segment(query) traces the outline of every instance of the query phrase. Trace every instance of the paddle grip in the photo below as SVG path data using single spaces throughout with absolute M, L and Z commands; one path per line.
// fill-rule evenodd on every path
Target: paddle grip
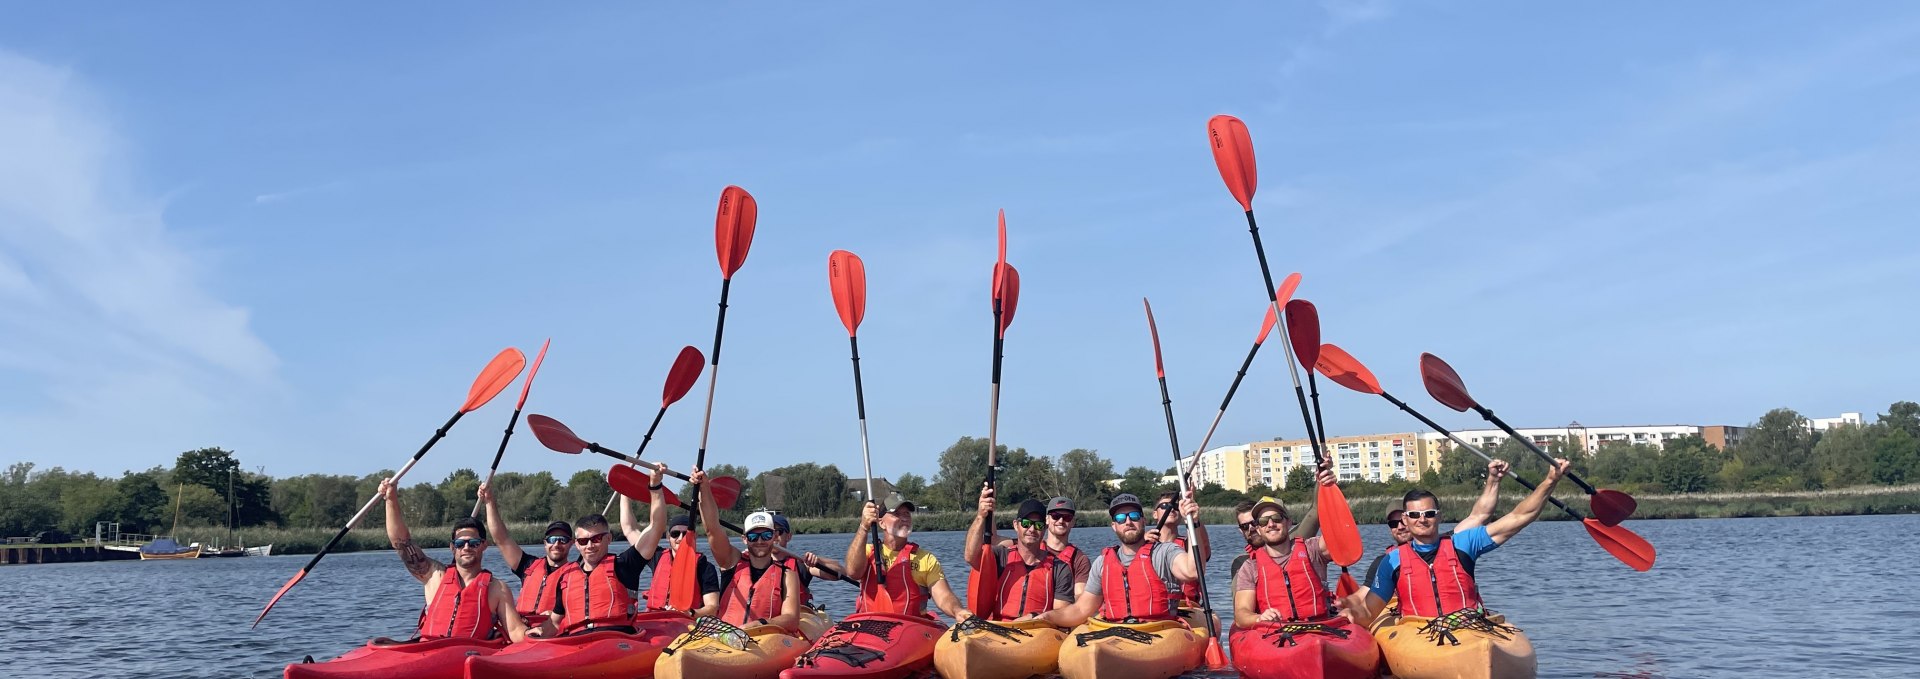
M 850 345 L 856 394 L 857 415 L 860 420 L 866 420 L 864 404 L 863 386 L 860 367 L 860 359 L 858 354 L 857 337 L 849 335 Z M 871 488 L 868 493 L 871 495 Z

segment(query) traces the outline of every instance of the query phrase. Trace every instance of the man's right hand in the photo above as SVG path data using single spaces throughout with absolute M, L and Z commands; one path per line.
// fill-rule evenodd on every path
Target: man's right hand
M 389 502 L 398 502 L 397 492 L 398 488 L 394 478 L 388 477 L 381 481 L 377 492 Z
M 489 484 L 484 482 L 478 486 L 477 494 L 480 501 L 484 504 L 492 504 L 494 501 Z
M 994 489 L 989 485 L 983 484 L 979 497 L 977 509 L 977 513 L 981 516 L 989 516 L 993 513 L 995 506 Z
M 872 501 L 865 502 L 861 520 L 860 530 L 865 531 L 871 529 L 874 524 L 879 520 L 880 512 L 878 504 Z
M 1505 476 L 1509 469 L 1510 465 L 1507 461 L 1496 459 L 1489 462 L 1487 468 L 1487 479 L 1489 484 L 1498 484 L 1501 479 Z

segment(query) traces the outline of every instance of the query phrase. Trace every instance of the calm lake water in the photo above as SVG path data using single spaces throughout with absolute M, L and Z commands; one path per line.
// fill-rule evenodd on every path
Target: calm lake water
M 1714 677 L 1757 676 L 1908 677 L 1920 675 L 1920 638 L 1904 622 L 1916 596 L 1906 588 L 1919 582 L 1897 565 L 1919 558 L 1920 516 L 1640 521 L 1627 524 L 1661 549 L 1659 562 L 1650 573 L 1632 572 L 1594 545 L 1577 523 L 1541 522 L 1480 562 L 1481 589 L 1490 604 L 1531 635 L 1544 677 Z M 329 555 L 256 630 L 247 626 L 273 593 L 309 556 L 0 567 L 0 589 L 14 614 L 0 633 L 0 675 L 22 677 L 279 677 L 283 665 L 306 656 L 333 657 L 375 636 L 409 637 L 422 603 L 420 588 L 390 551 Z M 940 555 L 957 590 L 966 580 L 959 554 L 962 532 L 917 533 L 915 541 Z M 823 583 L 815 590 L 836 617 L 851 610 L 852 588 Z M 798 536 L 793 547 L 843 555 L 849 536 Z M 1220 609 L 1226 608 L 1226 557 L 1215 558 L 1208 580 Z M 1099 548 L 1113 543 L 1110 530 L 1082 528 L 1075 531 L 1076 543 Z M 1363 529 L 1370 552 L 1388 544 L 1383 527 Z M 1228 550 L 1241 543 L 1232 529 L 1215 527 L 1211 535 Z M 489 549 L 488 562 L 498 570 L 498 556 Z

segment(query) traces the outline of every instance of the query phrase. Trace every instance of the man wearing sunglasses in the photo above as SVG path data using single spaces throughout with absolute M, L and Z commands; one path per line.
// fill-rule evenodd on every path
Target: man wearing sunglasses
M 722 621 L 744 628 L 772 625 L 797 635 L 802 596 L 799 569 L 792 558 L 777 558 L 774 554 L 777 532 L 772 513 L 764 511 L 750 513 L 744 521 L 743 534 L 747 546 L 744 554 L 733 543 L 720 521 L 719 509 L 704 471 L 695 471 L 689 482 L 701 485 L 700 511 L 713 561 L 719 570 L 718 580 L 722 583 L 717 615 Z
M 1109 510 L 1113 531 L 1121 544 L 1106 549 L 1093 562 L 1086 588 L 1070 606 L 1055 609 L 1038 617 L 1056 626 L 1072 628 L 1094 615 L 1110 621 L 1173 619 L 1179 615 L 1168 592 L 1171 584 L 1197 581 L 1199 564 L 1189 553 L 1167 542 L 1148 542 L 1145 525 L 1149 521 L 1137 496 L 1122 493 L 1111 500 Z M 1208 537 L 1200 522 L 1198 504 L 1190 497 L 1180 501 L 1179 512 L 1195 521 L 1197 548 L 1208 550 Z
M 378 491 L 385 499 L 386 530 L 391 544 L 411 574 L 423 584 L 426 606 L 419 623 L 418 634 L 421 638 L 495 638 L 503 628 L 511 641 L 518 642 L 530 635 L 543 637 L 551 628 L 531 630 L 515 609 L 512 596 L 504 582 L 496 581 L 482 566 L 488 531 L 476 520 L 466 516 L 455 522 L 451 533 L 452 564 L 444 564 L 429 558 L 413 541 L 403 518 L 398 486 L 390 476 L 382 481 Z
M 1076 598 L 1084 591 L 1091 571 L 1091 560 L 1085 551 L 1070 543 L 1070 535 L 1075 525 L 1076 515 L 1074 500 L 1063 496 L 1050 499 L 1046 506 L 1047 529 L 1045 538 L 1047 548 L 1070 566 L 1073 580 L 1073 593 Z
M 652 576 L 642 603 L 651 610 L 668 610 L 673 584 L 670 576 L 677 553 L 683 541 L 693 540 L 698 561 L 694 570 L 696 583 L 700 594 L 698 607 L 688 613 L 693 616 L 712 615 L 718 610 L 721 585 L 718 571 L 707 557 L 697 551 L 697 538 L 693 535 L 691 517 L 686 514 L 677 514 L 668 520 L 661 478 L 667 467 L 663 464 L 658 467 L 649 488 L 650 520 L 647 531 L 639 531 L 627 522 L 627 515 L 623 514 L 623 529 L 636 550 L 652 567 Z M 665 526 L 666 544 L 663 551 L 661 543 L 662 533 L 653 530 L 655 526 Z
M 1500 480 L 1506 475 L 1510 464 L 1506 461 L 1497 459 L 1489 462 L 1487 470 L 1487 478 L 1482 491 L 1467 516 L 1455 524 L 1452 532 L 1457 533 L 1485 524 L 1497 506 Z M 1412 538 L 1403 518 L 1404 509 L 1393 509 L 1386 514 L 1385 524 L 1394 543 L 1385 548 L 1382 553 L 1374 558 L 1368 568 L 1365 582 L 1371 582 L 1386 554 L 1392 552 L 1400 545 L 1408 544 Z
M 1369 623 L 1387 606 L 1383 596 L 1397 596 L 1402 614 L 1433 619 L 1464 610 L 1481 610 L 1483 603 L 1473 576 L 1477 559 L 1501 545 L 1536 520 L 1550 493 L 1571 466 L 1566 459 L 1557 459 L 1543 481 L 1509 513 L 1487 525 L 1442 534 L 1439 529 L 1442 519 L 1436 496 L 1425 490 L 1410 491 L 1404 498 L 1403 520 L 1412 540 L 1385 555 L 1377 570 L 1361 590 L 1348 598 L 1359 615 L 1358 622 Z
M 580 556 L 573 569 L 558 575 L 558 603 L 553 613 L 563 631 L 612 630 L 632 632 L 631 617 L 637 606 L 631 590 L 637 589 L 640 575 L 650 559 L 634 547 L 636 537 L 643 539 L 650 534 L 656 541 L 664 508 L 656 509 L 646 531 L 632 531 L 633 515 L 630 499 L 622 495 L 619 499 L 622 527 L 630 546 L 609 561 L 608 557 L 613 540 L 606 516 L 596 513 L 581 518 L 574 524 L 572 540 L 579 550 Z M 663 471 L 656 469 L 650 479 L 650 485 L 659 486 Z
M 1261 501 L 1245 500 L 1237 503 L 1234 509 L 1237 525 L 1247 544 L 1245 553 L 1234 558 L 1230 565 L 1229 572 L 1230 580 L 1237 577 L 1243 566 L 1251 560 L 1256 551 L 1268 543 L 1256 526 L 1254 511 L 1266 498 Z M 1309 508 L 1287 534 L 1286 539 L 1303 539 L 1316 535 L 1319 527 L 1316 508 Z M 1318 483 L 1322 474 L 1331 475 L 1331 462 L 1322 462 L 1315 477 Z
M 1284 504 L 1272 497 L 1262 497 L 1251 509 L 1253 529 L 1262 544 L 1251 552 L 1250 566 L 1233 573 L 1234 627 L 1247 628 L 1261 622 L 1324 622 L 1334 617 L 1333 596 L 1326 586 L 1325 575 L 1330 558 L 1321 537 L 1295 537 L 1291 532 L 1295 526 Z M 1335 484 L 1334 474 L 1323 468 L 1316 478 L 1321 485 Z
M 1188 546 L 1187 538 L 1181 535 L 1182 517 L 1175 511 L 1177 492 L 1170 491 L 1160 494 L 1150 514 L 1158 522 L 1158 526 L 1147 534 L 1146 539 L 1151 542 L 1165 540 L 1184 551 Z M 1173 592 L 1180 600 L 1174 605 L 1179 606 L 1197 605 L 1200 596 L 1198 582 L 1182 582 Z M 1199 560 L 1203 564 L 1210 560 L 1210 549 L 1203 547 L 1199 553 Z
M 547 527 L 544 537 L 544 558 L 538 558 L 525 552 L 514 539 L 504 539 L 511 534 L 497 506 L 489 485 L 483 482 L 478 488 L 478 495 L 485 508 L 486 524 L 490 534 L 504 536 L 498 549 L 504 561 L 512 565 L 510 569 L 521 580 L 521 589 L 516 601 L 516 609 L 529 620 L 544 620 L 544 611 L 553 610 L 558 600 L 558 576 L 562 571 L 578 568 L 575 564 L 569 562 L 574 542 L 572 527 L 566 521 L 554 521 Z
M 1000 574 L 999 609 L 985 612 L 989 620 L 1014 620 L 1035 617 L 1044 612 L 1070 604 L 1075 596 L 1071 567 L 1049 550 L 1042 536 L 1047 528 L 1046 505 L 1030 498 L 1022 502 L 1016 515 L 1013 542 L 1000 542 L 993 524 L 994 490 L 989 486 L 983 486 L 978 502 L 975 520 L 969 530 L 964 550 L 969 566 L 976 569 L 981 568 L 981 546 L 993 540 L 990 557 L 998 565 Z
M 875 611 L 882 586 L 900 613 L 933 617 L 926 609 L 929 602 L 959 622 L 973 616 L 951 590 L 937 557 L 909 541 L 912 531 L 914 504 L 895 492 L 888 495 L 884 507 L 870 500 L 864 505 L 860 522 L 854 534 L 846 555 L 846 578 L 861 582 L 860 592 L 855 604 L 855 613 Z M 881 531 L 882 543 L 877 555 L 872 548 L 871 533 L 876 527 Z M 880 571 L 870 578 L 870 570 Z

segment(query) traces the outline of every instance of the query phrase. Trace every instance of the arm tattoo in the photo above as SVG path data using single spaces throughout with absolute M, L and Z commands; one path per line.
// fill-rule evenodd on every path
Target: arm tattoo
M 410 540 L 403 540 L 393 544 L 407 570 L 423 583 L 431 576 L 436 564 L 431 560 Z

